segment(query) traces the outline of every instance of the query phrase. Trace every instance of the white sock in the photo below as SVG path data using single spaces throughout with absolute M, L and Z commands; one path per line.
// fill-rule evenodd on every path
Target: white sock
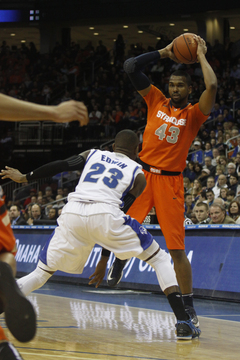
M 53 275 L 43 270 L 37 266 L 35 270 L 29 274 L 17 280 L 17 283 L 21 290 L 25 296 L 29 295 L 31 292 L 43 286 L 48 280 L 48 279 Z
M 159 248 L 159 246 L 155 240 L 154 240 L 151 246 L 140 254 L 138 258 L 145 261 L 153 267 L 155 271 L 162 291 L 172 286 L 178 286 L 177 280 L 176 277 L 175 272 L 171 264 L 170 259 L 166 252 L 164 250 L 160 249 L 153 257 L 148 260 L 147 259 L 153 255 Z

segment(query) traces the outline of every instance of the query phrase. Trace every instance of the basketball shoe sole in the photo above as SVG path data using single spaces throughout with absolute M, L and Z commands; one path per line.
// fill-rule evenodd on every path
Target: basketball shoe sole
M 27 299 L 21 291 L 18 286 L 12 274 L 12 270 L 10 266 L 6 263 L 0 261 L 0 295 L 3 303 L 3 307 L 5 314 L 5 318 L 6 324 L 8 328 L 12 334 L 18 341 L 23 342 L 27 342 L 33 339 L 35 335 L 36 331 L 36 315 L 34 309 L 32 305 Z

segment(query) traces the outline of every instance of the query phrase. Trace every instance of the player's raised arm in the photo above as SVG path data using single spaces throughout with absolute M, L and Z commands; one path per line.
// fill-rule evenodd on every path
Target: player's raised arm
M 72 171 L 79 170 L 81 171 L 84 167 L 86 159 L 90 151 L 85 151 L 85 152 L 67 159 L 63 160 L 54 161 L 40 167 L 32 171 L 27 174 L 23 174 L 17 169 L 6 166 L 5 169 L 1 170 L 0 176 L 4 179 L 8 178 L 16 182 L 20 183 L 27 182 L 38 179 L 50 176 L 53 176 L 64 171 Z
M 204 78 L 206 89 L 202 94 L 199 100 L 199 107 L 201 111 L 204 115 L 208 115 L 211 111 L 215 103 L 215 101 L 217 90 L 217 78 L 212 68 L 208 62 L 205 56 L 207 49 L 205 41 L 200 37 L 196 35 L 195 39 L 198 43 L 197 54 L 198 60 L 201 66 Z
M 163 49 L 154 51 L 140 55 L 134 58 L 133 57 L 126 60 L 124 64 L 124 70 L 128 75 L 132 83 L 141 96 L 146 96 L 151 88 L 151 84 L 149 78 L 141 71 L 145 66 L 154 61 L 159 59 L 168 57 L 177 62 L 178 62 L 172 51 L 173 42 Z
M 4 94 L 0 94 L 0 120 L 9 121 L 22 121 L 35 120 L 40 121 L 45 120 L 50 120 L 61 123 L 69 122 L 78 120 L 81 126 L 85 125 L 89 122 L 87 107 L 81 102 L 71 100 L 60 104 L 56 106 L 42 105 L 37 104 L 13 98 Z

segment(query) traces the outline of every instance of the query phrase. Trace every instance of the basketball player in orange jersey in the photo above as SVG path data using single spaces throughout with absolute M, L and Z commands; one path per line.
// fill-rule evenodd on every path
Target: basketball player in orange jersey
M 10 331 L 18 341 L 25 342 L 29 341 L 34 337 L 36 330 L 36 316 L 32 305 L 25 297 L 19 289 L 14 278 L 16 271 L 16 264 L 15 255 L 17 251 L 15 242 L 15 238 L 12 230 L 3 195 L 2 189 L 0 186 L 0 313 L 4 311 L 6 323 Z M 15 99 L 6 95 L 0 94 L 0 120 L 8 121 L 45 120 L 52 120 L 56 122 L 68 122 L 78 120 L 81 126 L 88 124 L 88 115 L 86 107 L 82 102 L 72 101 L 68 101 L 56 106 L 50 106 L 40 105 Z M 21 360 L 22 358 L 16 349 L 8 340 L 2 327 L 0 327 L 0 360 Z
M 192 269 L 185 252 L 184 235 L 184 192 L 182 171 L 184 170 L 189 149 L 201 126 L 206 121 L 215 101 L 217 86 L 217 79 L 205 56 L 207 49 L 205 42 L 200 36 L 194 38 L 198 42 L 197 57 L 202 69 L 206 89 L 202 94 L 198 103 L 192 106 L 188 101 L 188 97 L 192 90 L 190 76 L 182 71 L 177 71 L 172 74 L 169 80 L 169 92 L 170 98 L 166 98 L 161 91 L 151 84 L 148 78 L 141 70 L 151 62 L 168 57 L 177 62 L 172 50 L 173 43 L 160 50 L 147 53 L 125 61 L 124 68 L 135 88 L 147 103 L 148 111 L 147 124 L 143 136 L 142 150 L 139 154 L 140 163 L 143 167 L 147 183 L 145 190 L 134 202 L 127 213 L 141 223 L 154 205 L 156 214 L 168 248 L 174 263 L 174 267 L 179 285 L 182 293 L 186 311 L 188 312 L 195 326 L 200 326 L 193 305 L 192 280 Z M 109 271 L 107 281 L 110 286 L 114 286 L 120 281 L 123 269 L 126 262 L 116 259 Z M 98 275 L 98 267 L 92 277 L 91 283 L 98 282 L 97 287 L 103 278 Z M 108 254 L 103 251 L 102 257 L 107 258 Z

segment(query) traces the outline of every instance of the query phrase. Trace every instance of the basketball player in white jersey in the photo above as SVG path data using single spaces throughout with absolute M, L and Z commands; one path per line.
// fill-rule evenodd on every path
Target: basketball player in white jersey
M 37 267 L 33 272 L 18 280 L 18 284 L 25 295 L 39 288 L 58 270 L 74 274 L 81 273 L 93 247 L 96 243 L 115 254 L 120 259 L 126 259 L 136 257 L 147 262 L 154 268 L 161 288 L 167 297 L 177 319 L 176 329 L 177 339 L 191 339 L 199 336 L 201 331 L 194 326 L 185 311 L 173 269 L 168 256 L 159 246 L 150 233 L 136 220 L 125 214 L 136 198 L 141 194 L 145 187 L 146 181 L 140 165 L 134 161 L 138 153 L 138 137 L 132 130 L 123 130 L 117 134 L 113 148 L 114 152 L 91 149 L 64 161 L 56 161 L 45 165 L 25 175 L 14 169 L 8 167 L 0 172 L 3 178 L 9 178 L 17 182 L 24 182 L 33 180 L 41 177 L 52 176 L 60 172 L 78 170 L 82 171 L 81 177 L 75 191 L 68 196 L 68 202 L 64 207 L 58 221 L 58 225 L 40 255 Z

